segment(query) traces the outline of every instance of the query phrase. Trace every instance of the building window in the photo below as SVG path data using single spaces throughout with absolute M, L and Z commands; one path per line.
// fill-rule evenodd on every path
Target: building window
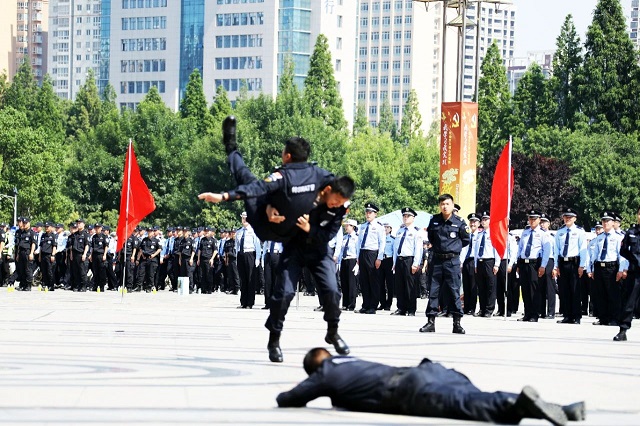
M 338 72 L 342 71 L 341 70 L 341 61 L 340 59 L 336 59 L 335 67 L 335 71 Z

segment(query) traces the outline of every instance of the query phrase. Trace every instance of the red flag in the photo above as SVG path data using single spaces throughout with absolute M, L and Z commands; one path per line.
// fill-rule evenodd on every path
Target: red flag
M 511 205 L 511 201 L 513 193 L 514 177 L 511 161 L 511 142 L 510 140 L 504 148 L 496 166 L 492 187 L 490 214 L 491 219 L 490 224 L 491 241 L 498 254 L 503 257 L 507 247 L 509 216 Z
M 125 162 L 119 217 L 117 228 L 117 244 L 116 251 L 120 251 L 126 241 L 132 233 L 136 226 L 148 215 L 156 209 L 153 197 L 141 175 L 131 141 L 130 140 Z

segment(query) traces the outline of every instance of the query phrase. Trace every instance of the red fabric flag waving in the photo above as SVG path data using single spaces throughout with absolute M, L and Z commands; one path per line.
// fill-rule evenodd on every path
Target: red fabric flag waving
M 116 251 L 120 251 L 126 241 L 132 233 L 136 226 L 149 214 L 154 211 L 156 207 L 153 197 L 141 175 L 131 141 L 130 140 L 125 162 L 119 217 L 117 228 L 117 246 Z
M 511 161 L 511 140 L 504 148 L 496 166 L 492 187 L 491 195 L 490 222 L 490 231 L 492 244 L 500 256 L 503 257 L 507 247 L 509 218 L 509 214 L 513 192 L 514 176 Z

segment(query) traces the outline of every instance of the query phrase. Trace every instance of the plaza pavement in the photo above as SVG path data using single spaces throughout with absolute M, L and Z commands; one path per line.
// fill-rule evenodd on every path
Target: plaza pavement
M 464 424 L 449 420 L 348 412 L 332 409 L 328 397 L 316 400 L 303 409 L 277 409 L 274 397 L 306 377 L 300 363 L 308 348 L 324 344 L 325 325 L 321 312 L 313 312 L 318 298 L 301 296 L 299 310 L 292 303 L 281 342 L 286 362 L 279 364 L 269 363 L 265 347 L 268 333 L 263 326 L 268 311 L 261 310 L 263 297 L 258 296 L 253 310 L 236 309 L 238 296 L 221 294 L 180 296 L 166 291 L 155 294 L 127 293 L 121 301 L 120 293 L 10 292 L 0 287 L 0 425 L 80 424 L 99 425 L 225 424 L 320 425 Z M 425 317 L 395 317 L 384 311 L 371 316 L 348 312 L 342 314 L 340 331 L 356 357 L 402 366 L 416 365 L 424 356 L 465 373 L 480 389 L 519 392 L 524 384 L 534 385 L 545 399 L 563 404 L 586 399 L 589 414 L 585 425 L 640 425 L 640 329 L 631 329 L 628 342 L 612 342 L 617 328 L 592 326 L 593 318 L 584 319 L 582 325 L 561 325 L 547 319 L 536 323 L 519 323 L 513 318 L 463 318 L 466 335 L 451 334 L 452 320 L 438 317 L 435 334 L 417 333 Z M 419 311 L 424 312 L 425 300 L 419 300 Z M 522 424 L 545 424 L 530 419 Z

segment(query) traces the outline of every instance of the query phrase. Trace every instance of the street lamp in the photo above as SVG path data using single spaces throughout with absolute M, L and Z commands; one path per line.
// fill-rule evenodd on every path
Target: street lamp
M 14 195 L 12 196 L 1 194 L 0 193 L 0 198 L 2 198 L 13 199 L 14 205 L 14 226 L 17 226 L 17 194 L 18 192 L 16 187 L 14 185 L 13 191 Z

